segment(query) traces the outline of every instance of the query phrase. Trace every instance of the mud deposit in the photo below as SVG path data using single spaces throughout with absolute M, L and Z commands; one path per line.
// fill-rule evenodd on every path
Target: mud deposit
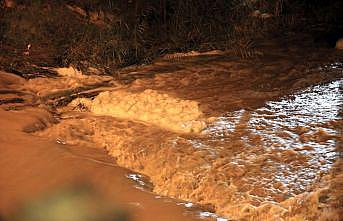
M 342 120 L 340 114 L 343 97 L 342 90 L 343 65 L 339 62 L 328 63 L 319 60 L 320 55 L 311 57 L 306 66 L 298 62 L 297 57 L 270 61 L 266 64 L 262 62 L 254 64 L 231 61 L 226 58 L 207 58 L 206 62 L 202 60 L 192 60 L 175 64 L 165 61 L 133 71 L 132 75 L 151 73 L 150 78 L 140 77 L 129 84 L 111 88 L 107 95 L 110 99 L 104 99 L 99 106 L 110 107 L 112 99 L 123 91 L 130 95 L 143 93 L 148 89 L 178 99 L 199 103 L 199 109 L 206 119 L 212 120 L 199 134 L 184 134 L 159 124 L 160 120 L 150 120 L 142 121 L 141 116 L 130 117 L 116 116 L 100 116 L 88 111 L 96 109 L 97 99 L 87 101 L 91 108 L 87 108 L 87 104 L 73 105 L 59 107 L 57 111 L 60 122 L 42 131 L 35 132 L 37 136 L 47 137 L 62 145 L 72 145 L 105 148 L 118 165 L 148 176 L 153 186 L 153 192 L 158 194 L 184 200 L 185 208 L 200 204 L 204 210 L 200 216 L 222 220 L 216 214 L 231 220 L 340 220 L 341 207 L 332 206 L 333 198 L 341 197 L 336 189 L 330 188 L 332 181 L 337 175 L 333 171 L 333 164 L 341 158 L 336 148 L 342 141 Z M 139 181 L 140 177 L 133 174 L 128 177 Z M 125 102 L 125 96 L 114 98 Z M 143 107 L 135 114 L 144 114 Z

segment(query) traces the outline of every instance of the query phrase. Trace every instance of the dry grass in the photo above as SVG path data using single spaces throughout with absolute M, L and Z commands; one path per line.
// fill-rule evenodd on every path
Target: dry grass
M 253 42 L 263 26 L 271 21 L 253 18 L 249 15 L 257 7 L 265 12 L 281 14 L 282 1 L 278 0 L 269 2 L 261 0 L 255 1 L 243 0 L 221 1 L 202 1 L 198 0 L 176 1 L 163 0 L 159 1 L 149 1 L 117 2 L 100 0 L 92 1 L 81 1 L 75 0 L 66 2 L 61 0 L 47 1 L 22 1 L 18 0 L 16 8 L 6 8 L 2 7 L 0 19 L 1 48 L 4 53 L 15 52 L 15 57 L 20 57 L 19 61 L 6 62 L 12 64 L 16 67 L 22 65 L 21 60 L 37 63 L 45 63 L 49 65 L 66 65 L 73 64 L 78 67 L 96 66 L 109 70 L 138 63 L 148 63 L 159 54 L 197 50 L 227 49 L 232 47 L 240 51 L 237 55 L 245 58 L 257 54 L 253 48 L 246 42 Z M 243 45 L 235 43 L 243 37 L 247 39 Z M 31 50 L 27 52 L 27 44 L 32 44 Z
M 28 62 L 40 65 L 73 65 L 86 70 L 86 67 L 94 66 L 112 73 L 114 69 L 139 63 L 149 63 L 156 57 L 162 54 L 193 51 L 205 51 L 217 49 L 228 50 L 233 50 L 237 56 L 245 59 L 258 56 L 263 54 L 256 46 L 256 39 L 267 39 L 288 30 L 292 27 L 305 27 L 300 24 L 303 19 L 303 2 L 296 0 L 289 1 L 279 0 L 268 1 L 264 0 L 249 0 L 211 1 L 191 0 L 187 1 L 179 0 L 175 1 L 165 0 L 156 1 L 152 0 L 122 1 L 94 0 L 72 0 L 67 2 L 60 0 L 36 0 L 26 1 L 18 0 L 15 8 L 6 8 L 2 4 L 0 12 L 0 44 L 1 54 L 0 65 L 4 67 L 12 66 L 12 69 L 19 69 Z M 32 45 L 30 51 L 27 50 L 28 43 Z

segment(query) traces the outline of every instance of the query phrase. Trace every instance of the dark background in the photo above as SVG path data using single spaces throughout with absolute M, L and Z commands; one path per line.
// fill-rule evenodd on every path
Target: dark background
M 44 66 L 74 65 L 80 68 L 94 66 L 109 72 L 115 69 L 135 64 L 149 63 L 155 58 L 166 53 L 185 52 L 192 50 L 206 51 L 216 49 L 236 52 L 235 56 L 246 59 L 257 55 L 254 51 L 262 41 L 288 41 L 301 47 L 309 46 L 316 47 L 334 47 L 337 40 L 343 36 L 342 14 L 343 8 L 343 1 L 321 0 L 215 0 L 120 0 L 116 1 L 106 0 L 72 0 L 68 1 L 56 0 L 33 0 L 29 1 L 21 0 L 3 0 L 1 4 L 0 23 L 0 64 L 3 69 L 19 69 L 29 63 Z M 8 7 L 7 2 L 13 2 L 15 6 Z M 32 45 L 28 51 L 28 44 Z

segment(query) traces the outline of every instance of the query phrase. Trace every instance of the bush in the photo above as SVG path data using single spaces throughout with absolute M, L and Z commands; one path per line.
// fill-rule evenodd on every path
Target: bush
M 73 64 L 79 68 L 94 66 L 109 70 L 137 63 L 148 63 L 155 57 L 163 53 L 182 52 L 191 50 L 238 49 L 240 55 L 248 54 L 253 47 L 253 43 L 256 38 L 270 35 L 272 28 L 274 33 L 281 29 L 287 29 L 284 23 L 283 15 L 292 16 L 300 12 L 297 7 L 302 5 L 301 1 L 289 1 L 287 6 L 283 0 L 217 0 L 213 1 L 193 0 L 143 0 L 121 1 L 97 0 L 71 0 L 67 1 L 57 0 L 50 1 L 46 0 L 17 0 L 17 7 L 13 9 L 2 9 L 0 20 L 1 48 L 4 53 L 9 47 L 13 51 L 18 51 L 17 56 L 21 56 L 21 52 L 26 50 L 27 45 L 31 43 L 33 52 L 27 60 L 34 63 L 39 63 L 43 60 L 50 65 L 66 65 Z M 268 19 L 262 19 L 251 15 L 257 11 L 274 16 Z M 291 8 L 291 2 L 295 4 Z M 289 9 L 295 9 L 295 13 Z

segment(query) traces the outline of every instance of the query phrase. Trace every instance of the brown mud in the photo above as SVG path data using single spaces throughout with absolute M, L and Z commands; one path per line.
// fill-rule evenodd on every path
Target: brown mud
M 71 145 L 104 148 L 115 160 L 116 164 L 148 176 L 153 184 L 153 191 L 158 194 L 184 200 L 201 205 L 207 210 L 233 220 L 340 220 L 342 212 L 340 205 L 342 194 L 338 191 L 342 182 L 341 171 L 332 165 L 340 163 L 341 153 L 337 147 L 342 143 L 342 120 L 341 116 L 343 64 L 342 54 L 325 49 L 319 49 L 315 51 L 286 47 L 279 49 L 272 47 L 267 54 L 258 59 L 239 61 L 226 56 L 202 56 L 191 58 L 184 58 L 176 62 L 161 60 L 152 65 L 123 70 L 121 82 L 112 81 L 109 91 L 123 90 L 129 93 L 138 93 L 151 89 L 181 99 L 199 102 L 199 107 L 206 117 L 215 119 L 201 134 L 182 134 L 170 131 L 146 122 L 95 115 L 89 112 L 83 107 L 59 106 L 56 112 L 59 122 L 42 131 L 48 124 L 43 122 L 26 130 L 42 137 L 47 137 L 63 146 Z M 49 92 L 49 84 L 37 85 L 38 90 L 33 91 L 31 83 L 30 92 L 39 98 L 39 91 Z M 214 216 L 213 214 L 204 212 L 202 216 Z M 190 207 L 194 204 L 184 204 Z

